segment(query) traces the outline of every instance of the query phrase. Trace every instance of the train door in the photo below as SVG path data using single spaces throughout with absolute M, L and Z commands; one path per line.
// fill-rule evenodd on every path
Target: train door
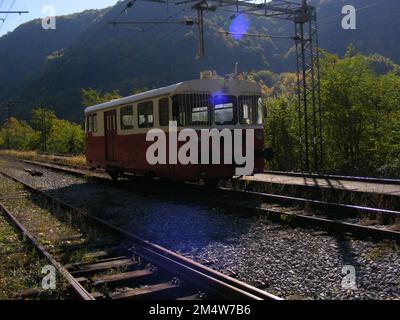
M 114 161 L 116 160 L 115 149 L 115 142 L 117 133 L 116 110 L 112 110 L 112 111 L 105 112 L 104 120 L 105 136 L 105 142 L 106 160 L 109 161 Z

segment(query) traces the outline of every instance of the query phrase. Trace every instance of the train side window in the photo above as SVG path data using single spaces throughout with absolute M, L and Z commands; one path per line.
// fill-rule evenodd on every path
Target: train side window
M 169 124 L 169 98 L 161 98 L 159 101 L 158 105 L 159 109 L 159 125 L 162 126 L 168 126 Z
M 259 124 L 263 124 L 264 118 L 264 102 L 262 98 L 260 97 L 258 97 L 257 102 L 257 119 L 256 123 Z
M 192 125 L 207 125 L 208 123 L 208 108 L 207 106 L 203 107 L 199 106 L 193 106 L 192 109 Z
M 138 106 L 138 122 L 139 128 L 145 128 L 152 127 L 154 123 L 153 110 L 153 102 L 151 101 L 146 101 L 148 102 L 139 103 Z
M 132 129 L 134 128 L 133 121 L 133 107 L 131 104 L 130 106 L 126 106 L 121 108 L 120 111 L 120 119 L 121 129 L 124 130 Z
M 95 133 L 97 132 L 97 115 L 96 113 L 91 116 L 92 120 L 91 131 Z
M 209 123 L 209 117 L 210 101 L 210 97 L 209 95 L 201 94 L 194 94 L 192 98 L 191 111 L 191 124 L 194 125 L 208 125 Z
M 173 107 L 172 111 L 173 121 L 176 121 L 178 126 L 195 125 L 208 125 L 209 123 L 211 105 L 212 105 L 210 96 L 207 94 L 203 94 L 185 94 L 177 95 L 173 97 Z
M 176 121 L 178 126 L 185 126 L 187 121 L 186 120 L 187 113 L 185 107 L 183 95 L 175 95 L 173 98 L 173 108 L 172 113 L 173 121 Z
M 236 96 L 229 96 L 221 95 L 214 97 L 214 116 L 215 124 L 220 125 L 233 124 L 237 123 L 236 111 L 237 105 Z
M 250 125 L 254 124 L 255 118 L 255 114 L 257 110 L 257 98 L 259 97 L 251 96 L 240 96 L 239 99 L 239 120 L 240 124 L 249 125 Z

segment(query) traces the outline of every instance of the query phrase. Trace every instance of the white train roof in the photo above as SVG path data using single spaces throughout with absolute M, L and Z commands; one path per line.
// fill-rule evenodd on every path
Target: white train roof
M 172 95 L 182 93 L 186 93 L 207 92 L 213 95 L 220 94 L 235 94 L 240 92 L 242 94 L 262 94 L 259 85 L 253 82 L 241 80 L 208 79 L 198 79 L 194 80 L 186 81 L 137 94 L 113 100 L 92 106 L 85 109 L 85 113 L 89 113 L 118 106 L 137 102 L 161 96 Z

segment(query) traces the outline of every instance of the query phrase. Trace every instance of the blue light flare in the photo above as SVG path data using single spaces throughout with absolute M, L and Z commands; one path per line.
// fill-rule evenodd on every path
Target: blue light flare
M 240 40 L 247 31 L 249 27 L 249 23 L 247 19 L 241 14 L 238 14 L 232 21 L 229 28 L 229 31 L 234 39 L 236 40 Z

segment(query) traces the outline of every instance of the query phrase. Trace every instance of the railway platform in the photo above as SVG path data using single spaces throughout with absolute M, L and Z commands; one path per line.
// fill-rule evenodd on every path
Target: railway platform
M 327 177 L 319 176 L 313 177 L 310 175 L 307 176 L 294 174 L 274 173 L 266 173 L 262 174 L 259 174 L 252 177 L 244 178 L 251 181 L 261 181 L 266 183 L 295 185 L 331 189 L 337 189 L 357 192 L 378 193 L 391 195 L 400 197 L 400 180 L 370 179 L 368 182 L 368 179 L 352 177 L 339 177 L 331 176 L 333 177 L 325 176 Z
M 366 206 L 385 209 L 400 210 L 400 180 L 379 179 L 359 177 L 331 176 L 277 172 L 267 172 L 265 173 L 231 180 L 232 187 L 239 188 L 243 188 L 247 190 L 302 197 L 306 197 L 311 199 Z

